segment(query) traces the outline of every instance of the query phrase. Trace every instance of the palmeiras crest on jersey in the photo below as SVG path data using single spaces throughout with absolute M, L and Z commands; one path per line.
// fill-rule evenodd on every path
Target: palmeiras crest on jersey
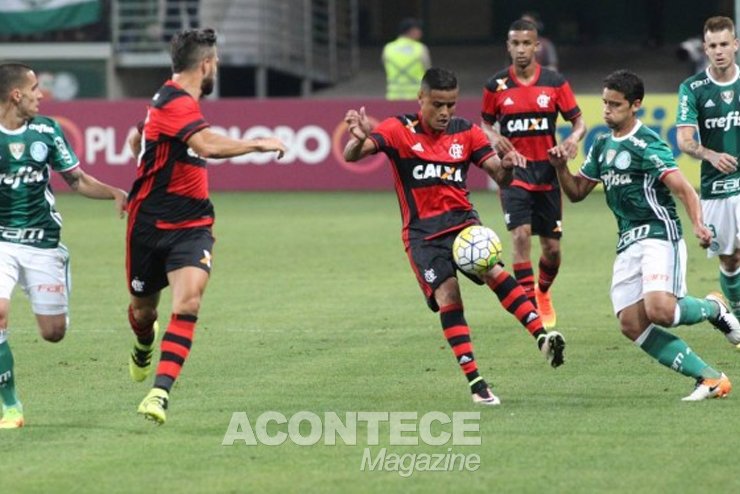
M 31 144 L 30 149 L 30 153 L 32 158 L 36 161 L 41 163 L 45 162 L 48 156 L 48 147 L 44 142 L 36 141 Z
M 11 154 L 16 160 L 22 157 L 25 150 L 25 143 L 13 142 L 8 145 Z
M 453 143 L 450 147 L 448 151 L 449 155 L 454 159 L 461 159 L 463 156 L 463 145 L 462 145 L 458 143 Z
M 616 150 L 612 149 L 609 149 L 606 153 L 606 162 L 607 164 L 611 164 L 612 161 L 616 155 Z
M 723 102 L 727 104 L 731 104 L 734 96 L 734 91 L 732 90 L 725 90 L 720 93 L 721 98 Z

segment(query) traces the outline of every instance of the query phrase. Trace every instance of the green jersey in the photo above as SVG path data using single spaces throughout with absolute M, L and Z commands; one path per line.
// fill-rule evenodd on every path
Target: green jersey
M 60 172 L 69 171 L 79 164 L 78 159 L 70 147 L 58 123 L 52 119 L 38 115 L 17 130 L 8 130 L 0 125 L 0 241 L 22 244 L 42 248 L 54 248 L 59 244 L 62 219 L 54 207 L 55 201 L 50 185 L 50 169 Z
M 727 153 L 735 157 L 740 156 L 740 81 L 738 77 L 739 69 L 735 65 L 736 75 L 732 82 L 720 83 L 712 79 L 708 69 L 685 80 L 679 87 L 679 99 L 676 126 L 693 126 L 698 129 L 699 141 L 705 147 L 714 151 Z M 730 174 L 724 174 L 715 168 L 705 159 L 701 163 L 701 199 L 718 199 L 740 194 L 740 169 Z
M 616 138 L 610 133 L 599 136 L 589 150 L 587 157 L 579 173 L 589 180 L 603 182 L 607 204 L 617 219 L 619 237 L 616 249 L 619 254 L 634 242 L 648 238 L 678 241 L 682 235 L 681 225 L 669 188 L 661 181 L 667 174 L 678 170 L 670 148 L 656 133 L 638 121 L 633 130 L 626 136 Z

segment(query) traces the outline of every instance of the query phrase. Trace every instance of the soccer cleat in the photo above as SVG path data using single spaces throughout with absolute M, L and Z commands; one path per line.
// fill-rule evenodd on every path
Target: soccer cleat
M 155 422 L 160 425 L 166 421 L 166 411 L 168 407 L 169 395 L 167 391 L 159 388 L 153 388 L 143 400 L 138 407 L 137 412 L 143 415 L 147 419 Z
M 539 312 L 543 325 L 547 329 L 554 328 L 556 325 L 556 313 L 551 300 L 550 292 L 541 292 L 538 285 L 535 289 L 535 296 Z
M 472 394 L 472 399 L 475 404 L 485 405 L 489 406 L 493 406 L 500 405 L 500 400 L 497 396 L 493 394 L 489 386 L 477 392 Z
M 554 368 L 558 367 L 564 363 L 565 338 L 558 331 L 553 331 L 539 336 L 537 342 L 540 349 L 549 364 Z
M 699 401 L 711 398 L 722 398 L 728 395 L 732 389 L 732 385 L 730 381 L 723 372 L 720 377 L 715 379 L 704 378 L 698 380 L 694 391 L 689 395 L 683 398 L 682 401 Z
M 151 345 L 143 345 L 135 339 L 133 349 L 129 359 L 129 369 L 131 378 L 137 382 L 142 382 L 148 377 L 151 372 L 152 356 L 156 343 L 159 330 L 159 324 L 155 321 L 153 325 L 154 338 Z
M 2 419 L 0 419 L 0 429 L 14 429 L 24 427 L 24 419 L 22 406 L 19 401 L 16 405 L 10 407 L 2 406 Z
M 706 300 L 710 300 L 717 304 L 719 308 L 719 312 L 717 316 L 707 320 L 717 329 L 724 334 L 726 338 L 732 345 L 736 345 L 740 344 L 740 322 L 730 310 L 722 295 L 716 292 L 712 292 L 705 297 Z

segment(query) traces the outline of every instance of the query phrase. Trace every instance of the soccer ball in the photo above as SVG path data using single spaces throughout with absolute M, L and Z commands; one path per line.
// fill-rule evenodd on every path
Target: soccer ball
M 500 239 L 494 231 L 486 227 L 479 225 L 474 225 L 465 228 L 459 233 L 453 243 L 453 258 L 458 267 L 465 273 L 481 276 L 491 269 L 499 260 L 502 253 L 502 245 Z

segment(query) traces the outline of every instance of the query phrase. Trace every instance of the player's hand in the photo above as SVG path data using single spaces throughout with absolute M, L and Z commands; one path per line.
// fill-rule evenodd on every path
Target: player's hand
M 574 159 L 578 152 L 578 142 L 569 138 L 564 140 L 558 147 L 564 152 L 568 159 Z
M 566 166 L 568 158 L 567 152 L 560 146 L 556 146 L 548 150 L 548 157 L 550 162 L 553 167 L 557 168 L 561 168 Z
M 345 116 L 345 122 L 348 127 L 348 132 L 355 138 L 360 141 L 364 141 L 369 135 L 371 131 L 371 126 L 368 118 L 365 112 L 365 108 L 363 105 L 359 111 L 352 109 L 347 112 Z
M 515 150 L 513 150 L 505 154 L 501 161 L 503 169 L 509 170 L 515 167 L 526 168 L 527 164 L 526 158 L 521 154 Z
M 283 142 L 279 139 L 273 137 L 260 139 L 259 143 L 261 152 L 267 152 L 274 151 L 278 153 L 276 159 L 281 159 L 284 155 L 287 149 Z
M 116 209 L 119 213 L 120 218 L 124 218 L 126 214 L 127 210 L 127 194 L 124 190 L 114 188 L 112 191 L 114 198 Z
M 694 233 L 698 240 L 701 247 L 705 249 L 709 247 L 711 242 L 712 234 L 710 230 L 704 225 L 694 226 Z
M 500 155 L 498 156 L 503 156 L 507 154 L 512 151 L 516 151 L 513 145 L 507 138 L 503 136 L 499 136 L 495 142 L 493 143 L 493 147 L 495 151 Z
M 737 169 L 738 162 L 736 158 L 726 153 L 719 153 L 711 150 L 708 154 L 707 159 L 716 169 L 725 174 L 734 173 Z

